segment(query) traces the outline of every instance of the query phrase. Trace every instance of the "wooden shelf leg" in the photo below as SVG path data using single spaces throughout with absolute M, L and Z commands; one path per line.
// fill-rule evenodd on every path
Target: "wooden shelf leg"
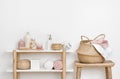
M 17 72 L 17 79 L 20 79 L 20 72 Z
M 17 72 L 14 72 L 13 75 L 13 79 L 17 79 Z
M 66 79 L 66 54 L 65 50 L 63 50 L 62 57 L 63 66 L 62 79 Z
M 80 67 L 76 67 L 76 79 L 81 79 L 81 68 Z
M 112 79 L 112 72 L 111 67 L 105 67 L 106 75 L 106 79 Z
M 17 72 L 17 79 L 20 79 L 20 72 Z M 17 60 L 20 60 L 20 54 L 18 52 L 17 56 Z
M 13 79 L 17 79 L 17 75 L 16 68 L 16 61 L 17 63 L 16 58 L 17 55 L 15 49 L 13 52 Z

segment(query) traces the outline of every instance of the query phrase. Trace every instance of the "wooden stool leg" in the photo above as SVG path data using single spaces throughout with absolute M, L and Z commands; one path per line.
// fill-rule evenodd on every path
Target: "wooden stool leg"
M 76 78 L 77 79 L 81 79 L 81 68 L 77 67 Z
M 111 67 L 105 67 L 106 75 L 106 79 L 112 79 L 112 72 Z
M 20 72 L 17 72 L 17 79 L 20 79 Z

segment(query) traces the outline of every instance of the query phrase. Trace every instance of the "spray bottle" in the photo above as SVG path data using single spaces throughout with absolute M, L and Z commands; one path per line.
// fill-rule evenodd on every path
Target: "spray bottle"
M 52 38 L 51 34 L 50 34 L 46 43 L 46 50 L 51 50 Z

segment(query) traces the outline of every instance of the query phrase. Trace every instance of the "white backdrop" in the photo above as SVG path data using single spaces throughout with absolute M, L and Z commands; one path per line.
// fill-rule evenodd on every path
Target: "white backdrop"
M 51 33 L 53 35 L 53 39 L 57 41 L 66 42 L 70 42 L 72 45 L 72 49 L 75 50 L 77 49 L 80 39 L 81 34 L 82 35 L 86 35 L 91 38 L 91 39 L 97 35 L 102 33 L 106 34 L 106 39 L 108 39 L 111 47 L 112 47 L 113 52 L 110 58 L 115 62 L 115 66 L 113 68 L 113 79 L 119 79 L 120 69 L 120 48 L 119 50 L 120 40 L 119 33 L 120 33 L 119 29 L 120 23 L 120 0 L 0 0 L 0 52 L 0 79 L 12 79 L 12 73 L 10 73 L 6 72 L 6 69 L 10 67 L 12 62 L 12 57 L 11 53 L 6 52 L 6 50 L 12 50 L 16 48 L 17 41 L 24 36 L 26 32 L 30 32 L 33 37 L 38 41 L 43 44 L 45 43 L 47 35 Z M 99 69 L 95 68 L 97 69 L 84 69 L 82 72 L 82 78 L 85 79 L 91 78 L 92 79 L 105 79 L 104 74 L 105 76 L 103 69 Z M 38 79 L 42 78 L 47 79 L 51 78 L 54 79 L 58 78 L 59 74 L 53 75 L 56 73 L 27 73 L 23 73 L 21 77 L 24 79 L 28 78 L 31 79 Z M 74 73 L 68 73 L 67 78 L 67 79 L 71 79 L 75 78 Z M 33 78 L 30 77 L 32 76 Z

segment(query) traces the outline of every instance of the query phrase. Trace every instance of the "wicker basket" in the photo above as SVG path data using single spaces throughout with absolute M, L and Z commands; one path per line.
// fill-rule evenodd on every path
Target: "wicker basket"
M 54 43 L 51 45 L 51 49 L 54 50 L 61 50 L 63 46 L 62 44 L 58 43 Z
M 89 40 L 89 38 L 85 36 L 81 36 L 81 40 L 79 48 L 77 50 L 78 57 L 80 62 L 85 63 L 101 63 L 105 61 L 104 57 L 100 54 L 92 44 L 91 41 L 93 40 Z M 97 36 L 94 40 L 101 36 L 104 36 L 104 34 L 100 34 L 102 35 Z M 83 40 L 83 37 L 87 39 L 88 40 Z
M 21 70 L 30 69 L 31 65 L 30 60 L 26 59 L 21 59 L 23 60 L 18 60 L 17 65 L 17 69 L 23 69 Z

